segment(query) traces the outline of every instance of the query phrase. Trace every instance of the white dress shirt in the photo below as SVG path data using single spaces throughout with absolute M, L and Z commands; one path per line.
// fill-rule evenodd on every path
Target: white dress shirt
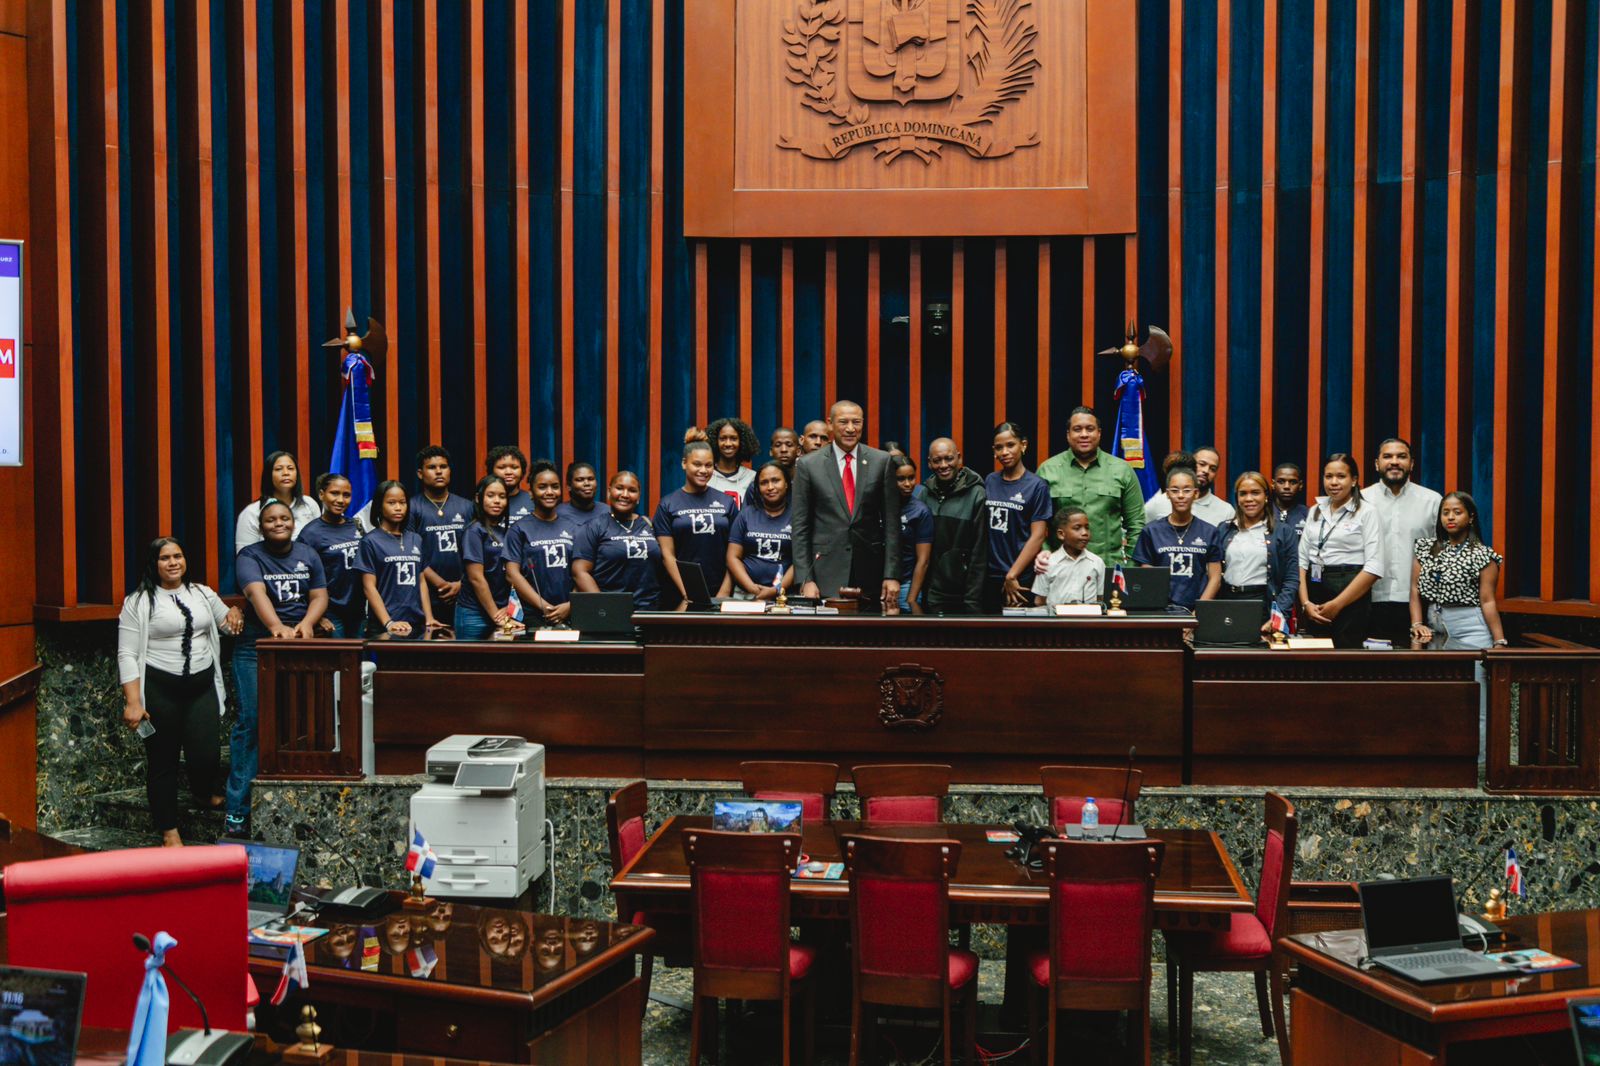
M 853 449 L 848 453 L 841 449 L 837 443 L 831 443 L 830 447 L 833 452 L 837 468 L 842 479 L 845 467 L 845 456 L 850 454 L 853 476 L 859 476 L 859 460 L 858 449 Z
M 1218 527 L 1223 523 L 1235 517 L 1235 507 L 1211 491 L 1197 498 L 1192 509 L 1194 516 Z M 1170 501 L 1165 492 L 1159 492 L 1147 501 L 1145 507 L 1146 525 L 1150 524 L 1170 516 L 1172 510 Z
M 1035 596 L 1043 597 L 1046 605 L 1052 607 L 1063 604 L 1097 603 L 1103 593 L 1105 568 L 1103 561 L 1093 552 L 1086 549 L 1074 559 L 1064 549 L 1053 553 L 1046 571 L 1036 577 L 1032 590 Z
M 1381 579 L 1385 573 L 1383 520 L 1375 507 L 1364 505 L 1357 509 L 1353 498 L 1335 513 L 1329 511 L 1328 497 L 1318 497 L 1301 533 L 1299 548 L 1299 566 L 1310 574 L 1314 568 L 1355 565 Z
M 1263 519 L 1248 529 L 1239 529 L 1229 542 L 1225 553 L 1224 572 L 1226 583 L 1238 587 L 1249 587 L 1269 584 L 1269 547 L 1267 523 Z
M 1385 572 L 1371 590 L 1374 602 L 1409 602 L 1411 565 L 1414 541 L 1435 535 L 1439 509 L 1442 498 L 1439 493 L 1408 480 L 1397 496 L 1380 481 L 1361 490 L 1365 504 L 1373 506 L 1383 519 Z

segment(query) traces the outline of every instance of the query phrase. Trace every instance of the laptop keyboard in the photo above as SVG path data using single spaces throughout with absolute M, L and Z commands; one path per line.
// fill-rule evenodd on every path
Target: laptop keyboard
M 1385 960 L 1388 964 L 1400 969 L 1410 970 L 1451 966 L 1475 965 L 1485 960 L 1481 956 L 1463 949 L 1456 949 L 1418 955 L 1413 955 Z

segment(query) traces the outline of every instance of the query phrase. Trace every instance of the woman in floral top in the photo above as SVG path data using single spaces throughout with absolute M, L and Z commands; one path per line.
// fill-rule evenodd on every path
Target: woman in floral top
M 1477 506 L 1469 494 L 1454 491 L 1442 498 L 1434 537 L 1415 540 L 1411 588 L 1411 635 L 1413 648 L 1431 647 L 1449 650 L 1476 650 L 1507 645 L 1496 601 L 1496 589 L 1502 558 L 1482 540 Z

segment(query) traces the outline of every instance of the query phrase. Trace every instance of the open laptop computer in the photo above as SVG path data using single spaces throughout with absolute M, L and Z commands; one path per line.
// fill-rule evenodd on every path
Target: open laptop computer
M 226 838 L 218 844 L 243 847 L 248 855 L 247 893 L 248 929 L 255 929 L 282 918 L 290 911 L 300 849 Z
M 1600 998 L 1575 998 L 1567 1002 L 1572 1033 L 1576 1048 L 1578 1066 L 1600 1066 Z
M 1195 647 L 1258 647 L 1264 640 L 1259 628 L 1265 620 L 1265 604 L 1259 600 L 1204 600 L 1196 603 L 1195 610 L 1198 621 L 1195 637 Z
M 0 967 L 0 1062 L 32 1063 L 36 1066 L 72 1066 L 76 1059 L 86 980 L 86 974 L 19 967 Z
M 1170 588 L 1170 571 L 1165 567 L 1132 566 L 1122 568 L 1127 590 L 1122 595 L 1122 607 L 1130 613 L 1164 613 L 1168 607 Z M 1104 599 L 1109 603 L 1112 590 L 1113 571 L 1107 570 L 1104 587 Z
M 1417 983 L 1476 980 L 1519 973 L 1517 969 L 1463 948 L 1452 879 L 1442 876 L 1363 882 L 1358 887 L 1368 955 L 1374 964 Z
M 629 592 L 573 592 L 570 596 L 571 607 L 568 622 L 572 629 L 579 631 L 582 639 L 619 640 L 633 640 L 637 634 L 632 618 L 635 609 L 634 596 Z
M 712 610 L 717 602 L 707 584 L 703 568 L 697 563 L 679 559 L 677 564 L 684 586 L 690 610 Z

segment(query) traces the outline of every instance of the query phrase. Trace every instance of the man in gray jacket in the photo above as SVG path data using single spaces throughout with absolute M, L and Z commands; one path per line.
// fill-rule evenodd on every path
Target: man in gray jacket
M 800 595 L 815 598 L 837 597 L 845 587 L 861 589 L 864 611 L 879 603 L 884 614 L 898 614 L 900 547 L 900 497 L 888 453 L 859 443 L 865 423 L 861 406 L 841 399 L 831 407 L 828 422 L 833 442 L 802 457 L 797 463 L 791 501 L 793 559 Z

